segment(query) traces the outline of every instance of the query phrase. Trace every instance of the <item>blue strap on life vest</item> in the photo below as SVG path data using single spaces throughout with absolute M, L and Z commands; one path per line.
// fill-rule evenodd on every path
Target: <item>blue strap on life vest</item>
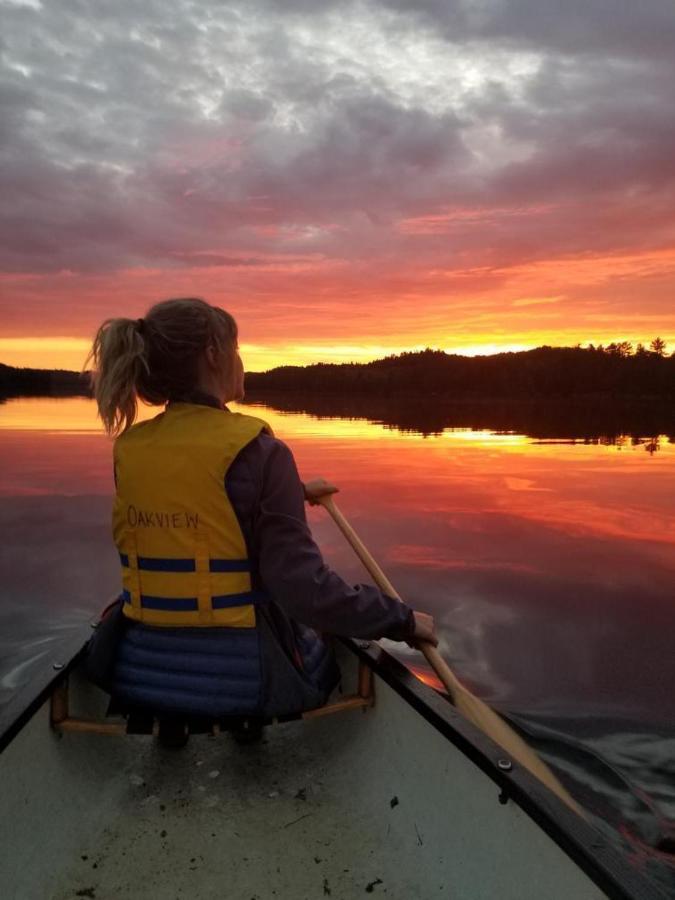
M 141 594 L 140 599 L 142 608 L 176 612 L 188 612 L 198 610 L 198 597 L 174 598 L 150 596 Z M 210 599 L 213 610 L 235 607 L 242 605 L 255 605 L 265 600 L 265 594 L 261 591 L 252 591 L 243 593 L 215 596 Z M 131 604 L 132 600 L 130 591 L 122 590 L 122 596 L 125 604 Z
M 172 558 L 138 557 L 137 566 L 138 570 L 161 572 L 196 572 L 196 560 L 192 558 Z M 237 572 L 250 572 L 250 563 L 248 559 L 209 559 L 209 572 L 214 573 Z M 119 553 L 122 567 L 129 568 L 129 558 L 127 554 Z

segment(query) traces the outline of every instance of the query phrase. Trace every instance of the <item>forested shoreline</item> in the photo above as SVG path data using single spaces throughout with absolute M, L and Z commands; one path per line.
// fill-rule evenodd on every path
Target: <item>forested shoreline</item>
M 80 396 L 92 396 L 89 374 L 65 370 L 57 370 L 30 368 L 20 368 L 8 366 L 0 363 L 0 400 L 15 397 L 24 397 L 52 396 L 57 397 Z
M 675 354 L 667 357 L 658 343 L 657 350 L 638 349 L 635 353 L 628 344 L 612 345 L 605 347 L 543 347 L 528 351 L 469 357 L 430 349 L 393 356 L 363 364 L 317 364 L 305 367 L 293 366 L 280 367 L 264 373 L 249 373 L 246 377 L 247 390 L 259 392 L 263 390 L 326 393 L 434 396 L 439 395 L 446 398 L 504 398 L 596 396 L 630 396 L 675 397 Z
M 470 357 L 432 349 L 395 355 L 367 363 L 320 363 L 307 366 L 282 366 L 266 372 L 250 372 L 245 375 L 247 392 L 288 392 L 308 394 L 338 394 L 352 397 L 368 395 L 469 400 L 594 397 L 609 400 L 648 398 L 675 399 L 675 354 L 665 355 L 665 343 L 656 338 L 649 350 L 639 345 L 636 351 L 627 343 L 593 347 L 542 347 L 527 351 Z M 89 374 L 69 371 L 11 367 L 0 364 L 0 396 L 91 396 Z

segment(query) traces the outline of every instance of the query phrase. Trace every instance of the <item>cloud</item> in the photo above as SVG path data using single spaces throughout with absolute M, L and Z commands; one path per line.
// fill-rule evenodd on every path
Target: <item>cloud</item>
M 639 8 L 518 2 L 307 2 L 191 3 L 181 0 L 90 9 L 62 1 L 46 5 L 3 5 L 2 74 L 0 89 L 1 152 L 0 271 L 12 278 L 24 275 L 125 279 L 128 273 L 164 272 L 169 282 L 187 268 L 205 285 L 222 269 L 234 294 L 269 302 L 275 288 L 263 275 L 274 271 L 279 298 L 294 290 L 363 306 L 363 285 L 369 285 L 368 303 L 409 305 L 411 293 L 427 289 L 430 324 L 441 292 L 455 311 L 481 294 L 497 297 L 515 269 L 562 260 L 572 273 L 575 260 L 636 255 L 675 247 L 672 207 L 675 196 L 675 126 L 668 114 L 675 62 L 669 53 L 675 21 L 670 3 L 647 2 Z M 566 289 L 538 287 L 526 296 L 568 296 Z
M 386 7 L 416 19 L 453 42 L 473 41 L 489 44 L 503 44 L 512 48 L 541 50 L 579 57 L 598 54 L 615 57 L 639 57 L 672 59 L 672 48 L 675 41 L 675 20 L 670 0 L 644 0 L 639 6 L 614 2 L 588 4 L 582 0 L 574 0 L 560 5 L 538 0 L 419 0 L 382 0 Z

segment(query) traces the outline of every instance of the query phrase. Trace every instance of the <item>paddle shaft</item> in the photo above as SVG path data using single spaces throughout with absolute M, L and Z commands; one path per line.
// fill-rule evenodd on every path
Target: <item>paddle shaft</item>
M 326 508 L 381 591 L 386 594 L 400 600 L 402 599 L 374 558 L 370 553 L 345 517 L 335 504 L 331 495 L 325 495 L 317 501 Z M 429 641 L 420 641 L 415 644 L 424 655 L 428 662 L 455 702 L 458 691 L 466 691 L 445 662 L 436 648 Z
M 583 811 L 546 765 L 509 725 L 481 700 L 464 687 L 447 665 L 436 648 L 428 641 L 419 640 L 415 643 L 445 687 L 456 707 L 494 741 L 505 749 L 536 777 L 549 787 L 557 796 L 580 816 L 584 817 Z M 330 494 L 325 494 L 314 501 L 326 508 L 381 591 L 390 596 L 400 600 L 400 596 L 344 516 L 336 506 Z

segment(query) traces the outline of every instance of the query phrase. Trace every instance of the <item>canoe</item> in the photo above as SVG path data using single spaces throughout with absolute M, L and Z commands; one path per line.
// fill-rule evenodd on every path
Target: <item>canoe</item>
M 455 900 L 589 900 L 603 897 L 650 900 L 665 896 L 603 837 L 457 713 L 446 698 L 418 679 L 378 644 L 344 639 L 337 643 L 344 686 L 319 713 L 268 725 L 261 742 L 243 746 L 224 731 L 226 723 L 214 723 L 210 733 L 193 734 L 183 749 L 167 749 L 150 735 L 126 734 L 123 719 L 106 718 L 107 696 L 84 679 L 81 664 L 86 635 L 80 633 L 2 712 L 0 719 L 0 793 L 4 807 L 0 827 L 0 865 L 3 900 L 98 898 L 236 898 L 240 900 L 294 900 L 385 895 L 389 900 L 446 897 Z

